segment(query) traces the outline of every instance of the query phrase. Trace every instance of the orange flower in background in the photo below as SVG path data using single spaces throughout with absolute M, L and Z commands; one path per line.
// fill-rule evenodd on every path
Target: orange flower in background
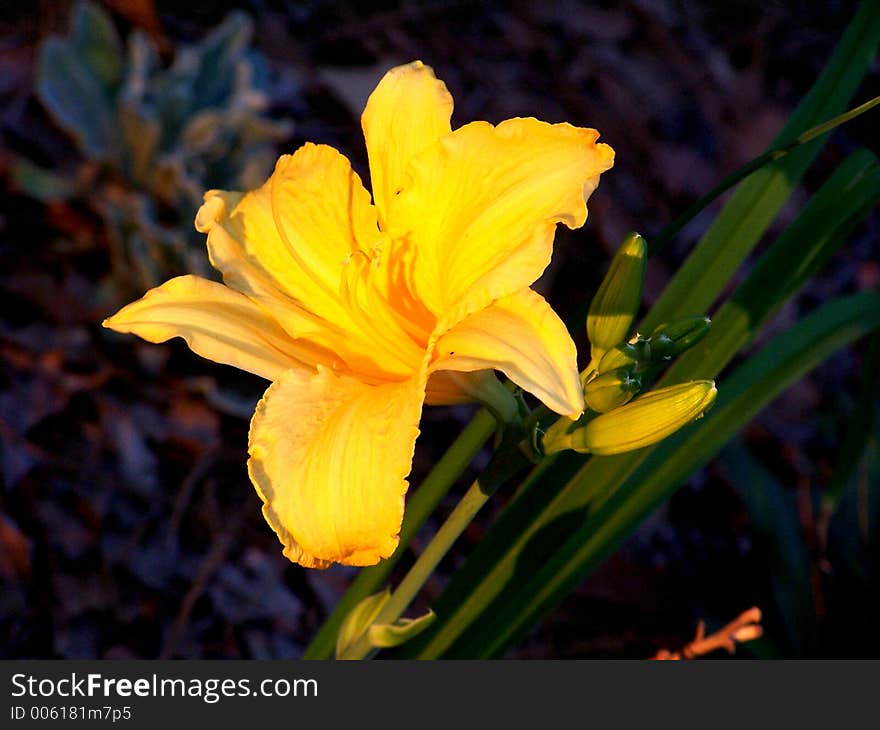
M 179 335 L 201 356 L 253 372 L 272 381 L 251 420 L 248 471 L 264 503 L 263 514 L 282 541 L 286 557 L 307 567 L 326 567 L 335 562 L 366 566 L 392 554 L 397 544 L 422 405 L 478 400 L 498 369 L 553 410 L 574 419 L 584 408 L 574 345 L 559 317 L 530 286 L 549 264 L 556 223 L 579 228 L 587 218 L 586 201 L 615 155 L 594 130 L 518 117 L 495 126 L 477 121 L 451 131 L 452 97 L 428 66 L 416 62 L 388 71 L 370 97 L 362 118 L 373 189 L 373 201 L 347 159 L 330 146 L 308 144 L 281 159 L 263 187 L 248 193 L 208 191 L 195 226 L 208 234 L 208 253 L 224 284 L 189 275 L 170 280 L 105 321 L 105 326 L 158 343 Z

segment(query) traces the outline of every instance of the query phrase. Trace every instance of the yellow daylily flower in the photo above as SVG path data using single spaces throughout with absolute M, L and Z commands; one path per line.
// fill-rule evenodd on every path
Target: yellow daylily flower
M 428 66 L 416 62 L 389 70 L 370 97 L 362 118 L 372 179 L 373 201 L 347 159 L 330 146 L 308 144 L 281 158 L 264 186 L 249 193 L 208 191 L 195 226 L 206 234 L 210 263 L 223 274 L 224 285 L 189 275 L 170 280 L 105 321 L 105 326 L 158 343 L 179 335 L 201 356 L 253 372 L 272 381 L 252 419 L 249 437 L 249 473 L 264 504 L 264 515 L 281 540 L 286 557 L 307 567 L 326 567 L 334 562 L 368 566 L 391 554 L 397 545 L 422 404 L 472 401 L 492 370 L 499 370 L 558 413 L 574 418 L 584 409 L 575 348 L 562 322 L 542 297 L 530 288 L 549 262 L 556 223 L 579 228 L 587 217 L 586 201 L 615 155 L 594 130 L 518 117 L 495 126 L 479 121 L 451 130 L 452 96 Z

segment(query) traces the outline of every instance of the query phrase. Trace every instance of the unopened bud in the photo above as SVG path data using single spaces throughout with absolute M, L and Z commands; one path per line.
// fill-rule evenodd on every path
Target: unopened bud
M 626 404 L 631 400 L 641 387 L 641 379 L 633 373 L 631 368 L 623 367 L 598 376 L 585 385 L 584 390 L 585 405 L 597 413 L 605 413 Z
M 623 341 L 628 335 L 639 307 L 647 253 L 646 243 L 640 235 L 631 232 L 625 239 L 612 260 L 610 267 L 591 303 L 587 319 L 587 333 L 591 346 L 593 359 L 598 360 L 607 351 Z
M 623 342 L 610 349 L 602 356 L 597 368 L 598 374 L 603 374 L 622 367 L 631 367 L 644 360 L 649 353 L 649 346 L 646 340 L 639 338 L 632 342 Z
M 717 392 L 713 381 L 694 381 L 656 390 L 622 407 L 594 419 L 585 426 L 584 440 L 590 451 L 595 454 L 609 455 L 638 449 L 660 441 L 692 421 L 702 416 L 714 402 Z
M 694 316 L 659 325 L 651 334 L 650 341 L 652 356 L 657 360 L 670 360 L 693 346 L 709 332 L 711 325 L 710 319 L 703 316 Z
M 601 455 L 610 455 L 638 449 L 656 443 L 704 414 L 714 402 L 717 393 L 713 381 L 695 381 L 652 391 L 627 404 L 585 422 L 583 426 L 570 428 L 563 432 L 556 432 L 551 439 L 545 439 L 544 446 L 547 454 L 566 449 Z

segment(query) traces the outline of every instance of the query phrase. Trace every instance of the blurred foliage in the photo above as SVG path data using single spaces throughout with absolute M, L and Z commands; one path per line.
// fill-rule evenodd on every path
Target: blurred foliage
M 179 48 L 171 65 L 164 68 L 155 44 L 141 30 L 134 30 L 124 44 L 110 17 L 94 3 L 80 2 L 73 8 L 68 36 L 47 38 L 40 47 L 36 78 L 37 95 L 57 123 L 72 136 L 84 158 L 94 169 L 73 180 L 22 161 L 14 172 L 18 183 L 39 200 L 76 195 L 84 197 L 106 223 L 113 254 L 113 286 L 119 299 L 157 285 L 172 275 L 188 272 L 210 276 L 201 236 L 193 230 L 193 220 L 205 189 L 250 189 L 264 182 L 276 157 L 275 144 L 290 135 L 290 124 L 267 118 L 267 68 L 264 58 L 248 48 L 254 31 L 249 16 L 234 11 L 199 43 Z

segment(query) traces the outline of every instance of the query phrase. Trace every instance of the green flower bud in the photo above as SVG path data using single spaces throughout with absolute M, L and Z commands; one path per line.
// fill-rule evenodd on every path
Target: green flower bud
M 598 360 L 607 351 L 627 338 L 640 304 L 647 252 L 646 243 L 640 235 L 631 232 L 622 243 L 611 263 L 610 267 L 591 303 L 587 319 L 587 333 L 591 346 L 593 359 Z
M 597 367 L 597 373 L 603 374 L 622 367 L 631 367 L 647 360 L 650 353 L 649 343 L 640 338 L 633 342 L 623 342 L 608 350 L 601 359 Z
M 711 320 L 703 316 L 694 316 L 659 325 L 650 336 L 651 353 L 654 360 L 669 360 L 685 351 L 694 345 L 709 332 L 711 325 Z
M 585 405 L 597 413 L 605 413 L 621 406 L 630 401 L 641 387 L 641 379 L 635 375 L 632 369 L 627 367 L 622 367 L 598 376 L 586 384 L 584 388 Z

